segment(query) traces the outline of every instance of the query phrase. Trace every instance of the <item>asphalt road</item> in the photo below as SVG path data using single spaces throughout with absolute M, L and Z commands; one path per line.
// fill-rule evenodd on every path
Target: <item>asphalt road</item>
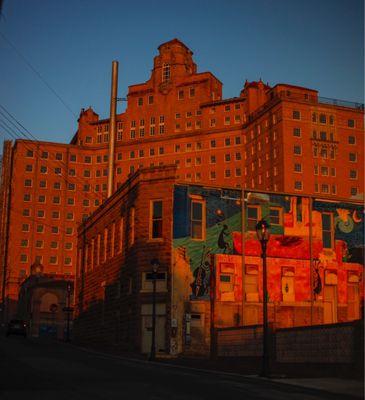
M 251 378 L 187 368 L 178 366 L 128 359 L 84 350 L 68 344 L 25 339 L 21 337 L 12 336 L 8 338 L 0 337 L 0 400 L 53 400 L 134 399 L 157 400 L 166 399 L 170 400 L 233 399 L 247 400 L 256 399 L 287 399 L 294 400 L 305 399 L 310 400 L 344 398 L 344 396 L 327 395 L 320 392 L 265 381 L 258 378 Z

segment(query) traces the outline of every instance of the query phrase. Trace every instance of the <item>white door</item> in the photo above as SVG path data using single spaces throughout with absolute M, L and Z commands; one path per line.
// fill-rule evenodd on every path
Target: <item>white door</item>
M 141 308 L 141 352 L 145 354 L 149 354 L 151 350 L 152 334 L 152 304 L 143 304 Z M 166 305 L 161 303 L 162 304 L 156 304 L 156 330 L 155 337 L 156 353 L 166 351 L 166 345 L 165 341 L 166 337 L 165 333 L 166 331 Z

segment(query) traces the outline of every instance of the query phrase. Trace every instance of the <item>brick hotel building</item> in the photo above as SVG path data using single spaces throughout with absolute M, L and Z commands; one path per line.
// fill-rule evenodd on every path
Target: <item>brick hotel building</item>
M 363 105 L 319 97 L 316 90 L 285 84 L 278 84 L 272 87 L 260 81 L 245 83 L 238 97 L 223 99 L 221 82 L 210 72 L 198 72 L 190 49 L 179 40 L 175 39 L 159 46 L 150 78 L 145 83 L 129 86 L 127 98 L 127 109 L 116 117 L 114 190 L 124 182 L 130 174 L 142 167 L 177 164 L 177 181 L 205 185 L 249 188 L 263 190 L 332 196 L 345 199 L 363 199 L 363 175 L 364 116 Z M 2 292 L 2 301 L 7 300 L 9 307 L 16 303 L 20 284 L 30 273 L 31 263 L 40 261 L 48 274 L 75 275 L 77 228 L 81 221 L 98 208 L 106 198 L 108 177 L 109 137 L 109 119 L 100 119 L 97 113 L 91 108 L 80 112 L 77 131 L 69 144 L 24 140 L 6 141 L 4 145 L 0 197 L 0 263 Z

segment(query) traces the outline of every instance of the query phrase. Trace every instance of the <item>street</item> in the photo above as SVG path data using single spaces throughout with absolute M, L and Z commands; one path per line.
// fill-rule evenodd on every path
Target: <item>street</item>
M 32 399 L 36 400 L 49 399 L 58 400 L 89 399 L 147 399 L 151 400 L 166 399 L 172 400 L 229 399 L 311 399 L 338 398 L 345 399 L 343 395 L 337 396 L 288 385 L 269 382 L 260 379 L 219 373 L 149 362 L 142 360 L 132 360 L 85 350 L 68 344 L 42 341 L 13 336 L 7 338 L 0 336 L 0 366 L 1 370 L 0 387 L 0 400 Z

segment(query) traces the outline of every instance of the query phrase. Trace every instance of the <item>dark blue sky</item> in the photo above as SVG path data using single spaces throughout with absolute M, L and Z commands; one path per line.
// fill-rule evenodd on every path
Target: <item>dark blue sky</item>
M 82 107 L 92 106 L 102 119 L 109 114 L 110 71 L 112 59 L 119 59 L 119 97 L 126 95 L 128 85 L 142 82 L 148 79 L 159 44 L 176 37 L 192 49 L 199 71 L 211 71 L 224 83 L 224 97 L 238 96 L 245 79 L 256 80 L 260 78 L 272 85 L 282 82 L 305 86 L 319 90 L 321 96 L 363 102 L 364 78 L 364 23 L 363 0 L 170 0 L 142 0 L 138 1 L 108 0 L 5 0 L 3 12 L 5 19 L 0 19 L 0 32 L 7 37 L 77 115 Z M 69 142 L 77 126 L 75 117 L 44 84 L 0 35 L 0 104 L 16 116 L 18 120 L 40 140 Z

